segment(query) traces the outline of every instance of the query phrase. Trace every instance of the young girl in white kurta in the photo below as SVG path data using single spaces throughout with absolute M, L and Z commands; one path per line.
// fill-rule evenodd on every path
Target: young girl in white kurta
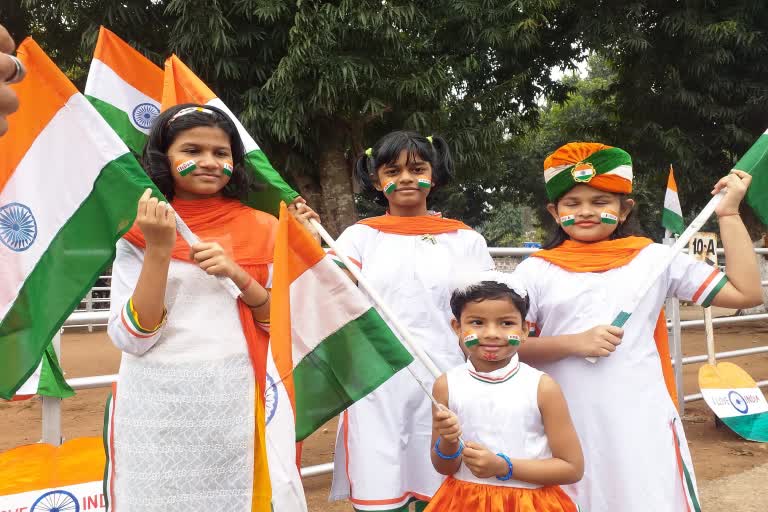
M 108 449 L 109 462 L 105 485 L 110 508 L 124 512 L 212 510 L 269 512 L 271 498 L 264 440 L 263 390 L 265 381 L 270 278 L 276 218 L 245 206 L 238 199 L 250 188 L 243 164 L 243 147 L 236 128 L 226 114 L 214 107 L 182 105 L 167 109 L 156 120 L 142 159 L 147 172 L 172 206 L 151 197 L 149 189 L 139 201 L 136 224 L 118 244 L 113 270 L 109 335 L 115 345 L 123 351 L 116 392 L 109 412 Z M 173 209 L 203 241 L 190 247 L 177 235 Z M 241 290 L 240 299 L 233 299 L 214 276 L 230 277 Z
M 625 151 L 599 144 L 571 143 L 559 149 L 545 161 L 545 179 L 551 204 L 547 207 L 560 226 L 552 242 L 516 267 L 516 274 L 525 279 L 531 303 L 528 319 L 535 324 L 539 337 L 531 339 L 519 352 L 522 359 L 553 376 L 563 388 L 584 450 L 586 465 L 583 480 L 563 488 L 586 510 L 597 512 L 684 511 L 700 509 L 690 455 L 679 415 L 665 383 L 664 370 L 671 368 L 667 349 L 653 338 L 666 338 L 666 326 L 660 314 L 666 297 L 672 296 L 706 306 L 745 307 L 760 301 L 759 276 L 749 237 L 737 211 L 751 177 L 737 170 L 716 184 L 715 192 L 727 186 L 728 191 L 717 210 L 727 262 L 726 274 L 682 254 L 677 257 L 621 328 L 608 325 L 671 249 L 643 237 L 629 236 L 625 225 L 634 202 L 624 196 L 631 191 L 631 159 Z M 584 359 L 588 356 L 600 358 L 593 364 Z
M 528 306 L 525 289 L 513 275 L 496 272 L 485 272 L 470 276 L 452 296 L 453 328 L 468 356 L 467 362 L 447 372 L 436 381 L 433 389 L 434 397 L 443 407 L 433 407 L 432 463 L 438 471 L 449 476 L 428 506 L 426 512 L 577 512 L 578 508 L 558 485 L 578 481 L 583 473 L 583 457 L 564 397 L 557 384 L 547 375 L 519 361 L 517 350 L 528 334 L 525 319 Z
M 339 249 L 352 259 L 440 369 L 446 370 L 463 362 L 463 356 L 458 346 L 451 342 L 449 297 L 451 275 L 458 269 L 489 269 L 494 267 L 483 237 L 460 222 L 443 218 L 427 209 L 427 197 L 431 190 L 447 182 L 452 171 L 450 155 L 444 141 L 438 137 L 428 139 L 412 132 L 394 132 L 384 137 L 357 162 L 357 175 L 368 192 L 377 191 L 388 206 L 388 215 L 364 220 L 344 231 L 337 241 Z M 443 479 L 431 466 L 426 455 L 430 449 L 431 415 L 429 402 L 409 372 L 405 368 L 364 399 L 351 406 L 343 415 L 337 438 L 332 499 L 348 498 L 357 510 L 406 510 L 410 501 L 429 501 Z M 434 379 L 420 363 L 414 362 L 410 367 L 430 386 Z

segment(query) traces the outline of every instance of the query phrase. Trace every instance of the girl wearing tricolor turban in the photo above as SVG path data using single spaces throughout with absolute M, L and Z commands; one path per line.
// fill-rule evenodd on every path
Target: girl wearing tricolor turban
M 453 165 L 446 142 L 440 137 L 427 137 L 411 132 L 399 131 L 388 134 L 361 155 L 356 164 L 356 173 L 364 192 L 389 207 L 386 215 L 366 219 L 345 230 L 337 241 L 339 247 L 359 268 L 442 371 L 462 364 L 464 357 L 454 340 L 450 325 L 451 276 L 455 268 L 486 270 L 493 267 L 484 238 L 461 222 L 445 218 L 428 210 L 427 201 L 433 190 L 445 184 L 451 177 Z M 433 469 L 428 455 L 431 447 L 431 408 L 419 385 L 404 369 L 362 400 L 355 403 L 344 413 L 337 441 L 332 499 L 349 499 L 357 510 L 406 510 L 409 502 L 430 500 L 444 478 Z M 434 379 L 420 363 L 414 362 L 410 368 L 430 387 Z M 415 508 L 422 509 L 424 503 L 416 503 Z
M 726 274 L 680 253 L 631 315 L 623 329 L 608 325 L 671 248 L 632 234 L 630 219 L 634 201 L 628 197 L 632 190 L 632 163 L 628 152 L 598 143 L 570 143 L 558 149 L 544 161 L 544 178 L 550 203 L 547 208 L 559 226 L 545 248 L 519 264 L 515 272 L 526 281 L 530 300 L 529 319 L 538 334 L 519 350 L 521 358 L 551 375 L 563 387 L 585 454 L 585 473 L 581 482 L 563 487 L 585 510 L 635 512 L 650 510 L 680 512 L 700 509 L 691 459 L 677 408 L 663 307 L 665 299 L 672 296 L 706 306 L 711 304 L 733 308 L 747 307 L 761 302 L 760 278 L 749 237 L 737 211 L 751 180 L 748 174 L 736 170 L 715 184 L 713 194 L 727 186 L 727 193 L 716 210 L 727 261 Z M 586 356 L 599 358 L 595 364 L 585 360 Z
M 244 168 L 244 149 L 236 126 L 225 112 L 207 105 L 179 105 L 166 110 L 156 118 L 141 160 L 147 172 L 169 203 L 150 196 L 149 189 L 139 201 L 135 226 L 118 243 L 112 272 L 111 311 L 108 332 L 114 344 L 123 352 L 116 392 L 108 415 L 108 460 L 105 494 L 113 511 L 218 510 L 245 512 L 269 512 L 272 495 L 266 457 L 264 398 L 273 250 L 278 219 L 240 203 L 252 188 Z M 190 247 L 176 231 L 175 212 L 202 241 Z M 214 276 L 230 278 L 242 291 L 234 300 Z

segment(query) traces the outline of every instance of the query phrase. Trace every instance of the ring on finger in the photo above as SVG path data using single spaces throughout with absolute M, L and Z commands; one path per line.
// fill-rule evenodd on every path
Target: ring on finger
M 17 57 L 10 55 L 5 55 L 11 59 L 15 67 L 15 71 L 13 75 L 4 81 L 4 84 L 7 85 L 14 84 L 22 81 L 26 75 L 26 70 L 23 64 Z

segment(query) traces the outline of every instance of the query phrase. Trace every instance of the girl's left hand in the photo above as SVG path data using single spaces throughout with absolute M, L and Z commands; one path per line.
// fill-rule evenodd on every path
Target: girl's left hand
M 463 453 L 463 462 L 476 478 L 489 478 L 506 475 L 508 471 L 508 466 L 506 461 L 489 450 L 481 444 L 467 441 Z
M 712 194 L 714 195 L 721 191 L 724 187 L 727 187 L 726 194 L 715 210 L 718 217 L 725 215 L 735 215 L 739 214 L 739 206 L 744 197 L 753 177 L 744 171 L 733 169 L 731 173 L 717 182 L 714 187 Z
M 210 275 L 223 277 L 234 278 L 239 267 L 226 253 L 222 247 L 217 243 L 207 242 L 200 242 L 191 246 L 191 257 L 204 271 Z
M 288 211 L 311 233 L 318 242 L 320 242 L 320 238 L 319 234 L 309 220 L 313 219 L 320 223 L 320 217 L 312 208 L 307 205 L 305 200 L 299 195 L 288 207 Z

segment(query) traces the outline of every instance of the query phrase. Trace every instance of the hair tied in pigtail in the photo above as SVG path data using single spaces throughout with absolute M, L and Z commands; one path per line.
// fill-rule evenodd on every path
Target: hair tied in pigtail
M 429 135 L 431 136 L 427 136 L 426 139 L 431 143 L 429 144 L 433 144 L 433 136 Z
M 366 157 L 366 170 L 370 176 L 374 175 L 375 170 L 374 167 L 373 151 L 372 147 L 368 147 L 364 153 Z

